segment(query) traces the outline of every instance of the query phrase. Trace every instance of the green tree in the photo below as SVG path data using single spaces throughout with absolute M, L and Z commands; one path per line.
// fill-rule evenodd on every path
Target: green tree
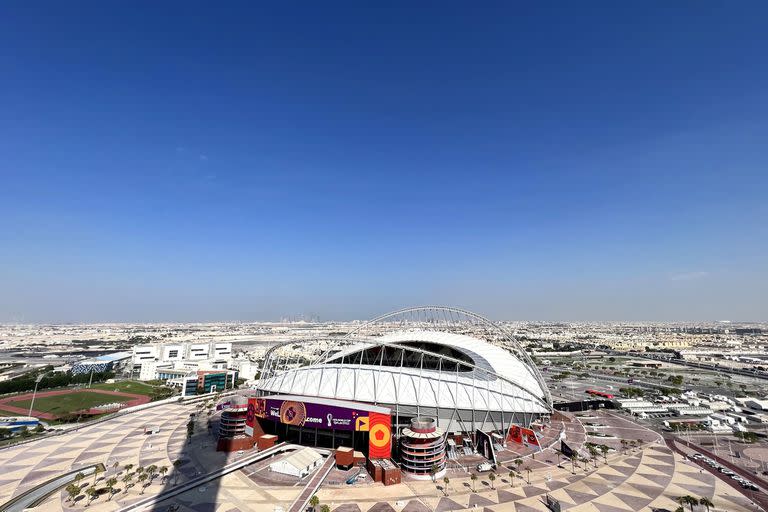
M 685 495 L 677 498 L 676 501 L 682 506 L 689 505 L 692 512 L 694 506 L 698 505 L 699 501 L 698 499 L 690 495 Z
M 93 474 L 94 476 L 93 485 L 95 485 L 97 477 L 99 474 L 104 472 L 105 471 L 104 467 L 100 464 L 99 464 L 94 468 L 94 472 Z
M 68 497 L 67 501 L 71 502 L 79 495 L 81 491 L 80 487 L 74 484 L 75 483 L 70 483 L 70 484 L 66 486 L 65 490 L 67 493 Z
M 472 491 L 475 492 L 476 492 L 475 487 L 475 483 L 478 477 L 477 476 L 474 472 L 470 475 L 470 479 L 472 484 Z
M 524 468 L 527 474 L 527 481 L 530 486 L 531 481 L 530 479 L 531 469 L 529 466 L 527 466 Z
M 511 486 L 515 486 L 514 485 L 515 472 L 510 470 L 508 474 L 511 484 Z
M 588 450 L 592 459 L 594 465 L 597 467 L 597 457 L 598 451 L 597 449 L 594 445 L 590 444 L 587 447 Z
M 448 477 L 444 477 L 443 479 L 444 485 L 444 492 L 447 497 L 448 495 L 448 486 L 450 482 L 449 478 Z
M 98 492 L 95 488 L 94 486 L 89 486 L 85 491 L 86 494 L 88 498 L 88 500 L 86 504 L 86 507 L 90 505 L 93 500 L 95 499 L 98 494 Z
M 113 477 L 110 477 L 105 483 L 106 487 L 109 493 L 109 496 L 108 501 L 109 501 L 113 498 L 115 491 L 115 486 L 118 482 L 117 478 Z
M 124 494 L 127 494 L 129 488 L 129 484 L 132 479 L 134 475 L 133 473 L 126 473 L 122 478 L 121 480 L 124 484 Z
M 312 508 L 313 512 L 314 512 L 317 506 L 319 505 L 320 501 L 318 495 L 314 495 L 310 498 L 309 503 Z
M 142 491 L 139 493 L 143 495 L 146 488 L 147 487 L 146 482 L 148 480 L 148 476 L 147 473 L 140 473 L 137 479 L 142 486 Z
M 607 454 L 609 451 L 609 447 L 605 445 L 601 445 L 600 444 L 599 449 L 602 454 L 604 458 L 604 461 L 607 465 Z
M 494 489 L 494 484 L 496 477 L 495 473 L 491 472 L 488 477 L 491 483 L 491 488 Z
M 322 511 L 320 512 L 331 512 L 331 509 L 329 505 L 325 504 L 323 504 L 320 510 Z
M 714 507 L 714 504 L 709 498 L 705 497 L 700 497 L 698 500 L 699 504 L 705 507 L 707 511 L 708 512 L 709 512 L 710 507 Z

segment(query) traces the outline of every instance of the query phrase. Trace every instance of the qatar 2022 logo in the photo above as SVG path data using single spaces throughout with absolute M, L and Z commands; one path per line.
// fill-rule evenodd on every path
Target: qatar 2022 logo
M 306 418 L 306 408 L 303 402 L 293 401 L 284 401 L 280 408 L 280 421 L 285 424 L 302 426 Z

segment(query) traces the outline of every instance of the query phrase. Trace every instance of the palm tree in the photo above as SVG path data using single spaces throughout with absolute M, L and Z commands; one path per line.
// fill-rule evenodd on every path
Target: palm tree
M 580 461 L 583 465 L 585 473 L 588 469 L 588 467 L 589 459 L 583 458 L 581 458 Z
M 575 462 L 578 458 L 576 454 L 571 454 L 569 457 L 572 463 L 572 474 L 575 474 Z
M 160 474 L 161 476 L 162 474 L 162 482 L 164 483 L 166 479 L 166 474 L 168 470 L 168 467 L 166 466 L 161 466 L 158 470 Z
M 125 485 L 124 492 L 124 494 L 127 494 L 129 488 L 128 484 L 132 479 L 134 474 L 132 473 L 126 473 L 121 480 Z
M 595 466 L 596 468 L 597 466 L 597 461 L 596 463 L 597 453 L 597 448 L 593 445 L 589 444 L 591 445 L 588 445 L 588 450 Z
M 516 458 L 513 462 L 518 468 L 523 464 L 523 460 L 520 458 Z
M 709 498 L 705 497 L 700 497 L 698 501 L 700 505 L 704 506 L 707 510 L 707 512 L 709 512 L 710 507 L 714 507 L 714 504 Z
M 433 482 L 435 482 L 435 477 L 439 470 L 439 466 L 436 464 L 434 465 L 432 465 L 430 469 L 430 474 Z
M 182 464 L 182 461 L 177 459 L 178 460 L 174 460 L 172 464 L 174 469 L 173 475 L 175 483 L 179 483 L 178 482 L 180 475 L 179 468 Z
M 86 504 L 86 507 L 90 505 L 90 504 L 97 495 L 98 494 L 96 490 L 93 486 L 91 486 L 87 488 L 85 492 L 88 497 L 88 500 Z
M 148 475 L 146 473 L 142 473 L 138 475 L 138 480 L 142 485 L 142 491 L 139 493 L 143 495 L 144 491 L 146 487 L 145 483 L 148 479 Z
M 472 473 L 470 477 L 470 479 L 472 483 L 472 491 L 475 492 L 475 483 L 478 477 L 477 476 L 475 473 Z
M 313 512 L 314 512 L 320 501 L 316 494 L 314 495 L 310 498 L 309 503 L 312 508 Z
M 531 481 L 530 480 L 531 468 L 528 466 L 527 466 L 524 468 L 527 473 L 527 481 L 530 486 Z
M 321 512 L 331 512 L 331 509 L 329 505 L 325 504 L 320 508 Z
M 67 501 L 71 502 L 80 494 L 80 490 L 79 486 L 75 485 L 74 483 L 70 483 L 70 484 L 66 486 L 65 491 L 67 492 L 68 496 L 68 497 Z
M 515 472 L 510 470 L 508 474 L 508 478 L 509 477 L 511 482 L 511 486 L 515 486 L 514 485 Z
M 104 467 L 100 464 L 94 468 L 94 472 L 93 474 L 94 478 L 93 485 L 95 485 L 97 477 L 99 474 L 105 471 Z
M 599 449 L 602 454 L 604 458 L 604 462 L 607 464 L 607 454 L 609 451 L 609 447 L 605 445 L 600 445 Z
M 129 472 L 131 471 L 131 470 L 134 466 L 134 464 L 126 464 L 124 467 L 125 470 Z
M 115 462 L 112 467 L 116 471 L 120 464 L 119 461 L 115 461 Z
M 626 450 L 627 446 L 628 443 L 627 440 L 623 439 L 621 439 L 622 452 L 623 454 Z
M 115 489 L 114 488 L 118 481 L 116 477 L 110 477 L 105 483 L 107 489 L 109 493 L 109 496 L 108 501 L 109 501 L 113 498 Z
M 494 482 L 496 478 L 496 477 L 495 473 L 491 472 L 488 477 L 491 483 L 491 488 L 494 489 Z
M 691 512 L 693 512 L 693 507 L 699 503 L 699 500 L 694 497 L 690 495 L 686 495 L 684 496 L 679 496 L 676 500 L 681 506 L 688 505 L 690 506 Z
M 448 477 L 444 477 L 443 481 L 444 483 L 444 492 L 447 497 L 448 495 L 448 486 L 450 482 L 449 478 Z

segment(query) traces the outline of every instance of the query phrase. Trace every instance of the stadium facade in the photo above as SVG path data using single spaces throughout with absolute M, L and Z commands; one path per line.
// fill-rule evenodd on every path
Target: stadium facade
M 256 398 L 249 406 L 249 428 L 291 440 L 315 445 L 368 447 L 369 456 L 390 457 L 390 439 L 395 444 L 414 417 L 434 418 L 439 429 L 446 433 L 498 432 L 504 435 L 514 426 L 529 427 L 533 421 L 552 414 L 552 399 L 543 378 L 523 348 L 505 328 L 476 314 L 453 308 L 428 306 L 402 310 L 382 316 L 331 342 L 326 339 L 276 345 L 267 352 Z

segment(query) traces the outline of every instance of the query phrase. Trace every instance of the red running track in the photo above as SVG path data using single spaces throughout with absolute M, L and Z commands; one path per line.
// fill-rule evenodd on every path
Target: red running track
M 98 389 L 71 389 L 69 390 L 43 391 L 36 394 L 36 398 L 64 395 L 83 392 L 91 392 L 125 398 L 129 398 L 131 400 L 116 400 L 125 404 L 125 408 L 144 404 L 150 402 L 150 398 L 144 395 L 133 394 L 129 393 L 114 391 L 109 391 Z M 25 416 L 29 413 L 28 408 L 23 408 L 11 405 L 9 403 L 26 400 L 31 400 L 33 395 L 32 393 L 21 395 L 17 395 L 0 399 L 0 409 L 10 412 Z M 59 416 L 32 409 L 33 416 L 47 420 L 56 420 Z

